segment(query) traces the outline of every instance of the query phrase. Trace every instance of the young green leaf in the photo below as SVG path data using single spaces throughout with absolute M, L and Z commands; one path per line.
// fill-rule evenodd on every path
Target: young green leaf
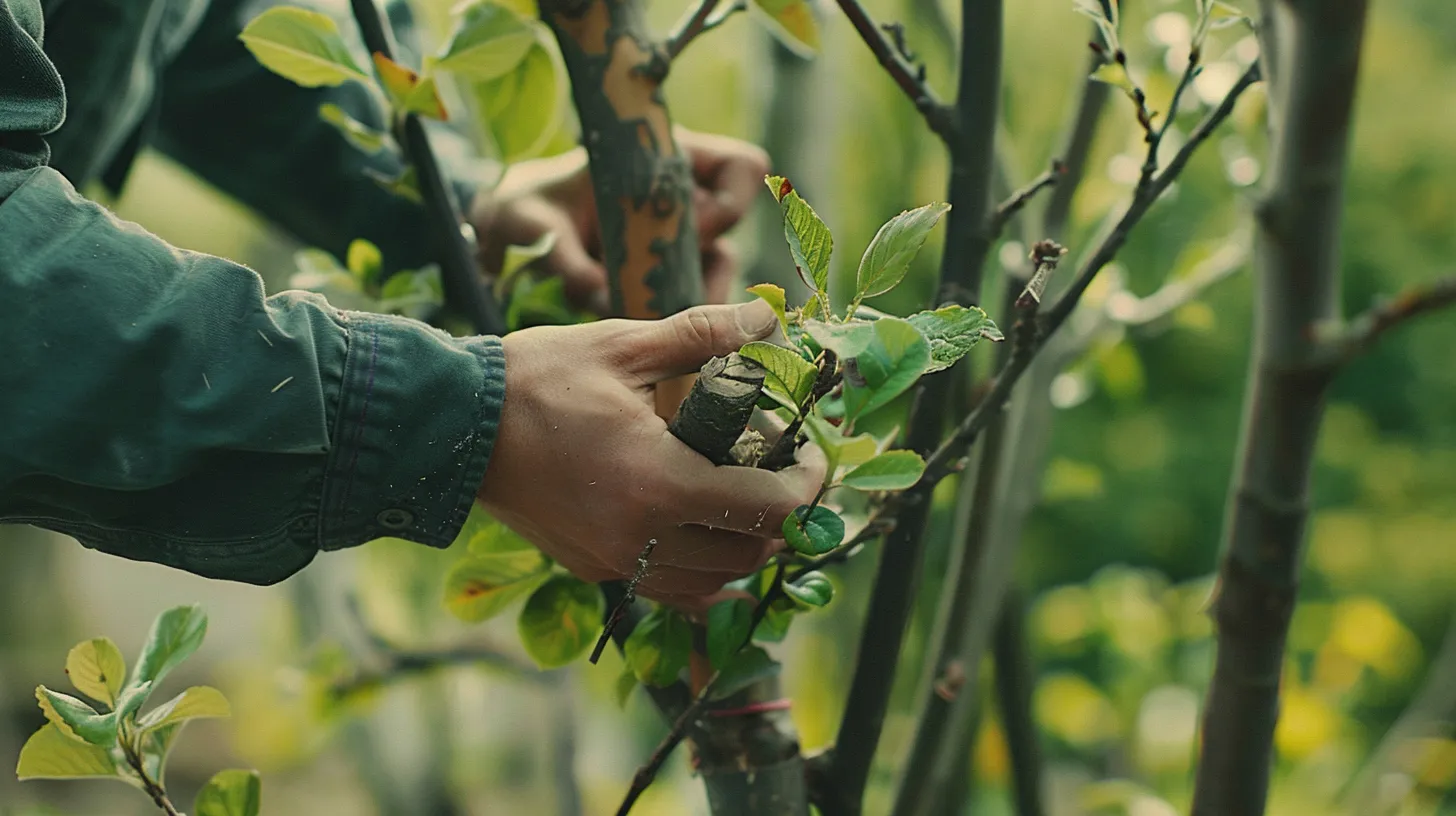
M 843 323 L 832 323 L 809 319 L 804 321 L 803 326 L 804 332 L 822 348 L 832 350 L 842 360 L 849 360 L 864 352 L 875 340 L 874 323 L 856 320 Z
M 747 599 L 737 598 L 718 602 L 708 610 L 707 646 L 710 663 L 714 668 L 721 669 L 727 666 L 733 657 L 747 641 L 751 627 L 755 604 Z
M 240 40 L 264 67 L 303 87 L 337 86 L 352 80 L 368 85 L 373 81 L 354 61 L 334 20 L 325 14 L 290 6 L 276 6 L 265 11 L 247 24 L 239 35 Z
M 452 72 L 465 79 L 477 81 L 495 80 L 517 67 L 536 41 L 536 34 L 527 22 L 510 9 L 493 2 L 475 2 L 466 7 L 436 64 L 436 68 Z
M 504 298 L 511 289 L 517 277 L 525 272 L 533 262 L 547 256 L 555 247 L 557 235 L 554 231 L 547 231 L 531 244 L 522 246 L 507 245 L 501 269 L 495 283 L 495 293 L 498 298 Z
M 998 342 L 1004 339 L 1002 332 L 981 308 L 956 305 L 948 305 L 935 310 L 921 311 L 905 319 L 923 334 L 930 344 L 931 361 L 926 374 L 950 367 L 982 339 Z
M 164 612 L 154 621 L 129 685 L 136 686 L 145 682 L 156 684 L 180 663 L 197 650 L 205 636 L 207 628 L 207 617 L 201 605 L 177 606 Z
M 434 79 L 430 76 L 421 77 L 417 72 L 377 52 L 372 55 L 377 75 L 394 109 L 399 112 L 411 112 L 439 120 L 448 119 Z
M 462 621 L 475 623 L 489 619 L 501 613 L 515 601 L 531 593 L 549 577 L 549 571 L 543 558 L 536 552 L 519 551 L 471 556 L 456 563 L 446 575 L 443 599 L 448 610 Z
M 930 232 L 951 206 L 945 203 L 934 203 L 896 215 L 879 229 L 864 253 L 857 273 L 855 301 L 891 291 L 906 276 L 914 259 L 925 243 Z
M 783 288 L 771 283 L 762 283 L 748 288 L 747 291 L 768 303 L 776 314 L 780 325 L 787 338 L 788 326 L 786 311 L 786 294 Z
M 1120 62 L 1106 62 L 1101 65 L 1089 75 L 1090 79 L 1114 86 L 1130 97 L 1134 96 L 1136 89 L 1125 68 Z
M 666 686 L 677 680 L 681 671 L 687 667 L 692 645 L 692 634 L 688 623 L 681 615 L 665 607 L 658 606 L 634 628 L 624 645 L 624 656 L 635 677 L 644 684 L 659 687 Z
M 785 237 L 800 278 L 827 302 L 828 273 L 833 241 L 828 228 L 808 203 L 800 197 L 788 180 L 779 176 L 767 176 L 766 182 L 780 204 L 784 219 Z
M 107 750 L 66 735 L 55 725 L 48 723 L 30 737 L 20 752 L 16 772 L 19 780 L 101 777 L 119 778 L 115 763 Z
M 813 413 L 805 418 L 804 427 L 809 437 L 825 454 L 828 471 L 832 474 L 839 466 L 854 466 L 873 458 L 878 452 L 879 446 L 875 438 L 867 434 L 861 434 L 850 437 L 843 436 L 839 428 Z
M 388 140 L 387 135 L 364 124 L 351 116 L 335 103 L 325 103 L 319 107 L 320 118 L 335 128 L 346 140 L 359 149 L 370 154 L 378 153 L 384 148 Z
M 879 455 L 853 469 L 842 478 L 841 483 L 846 487 L 866 491 L 900 490 L 908 488 L 916 483 L 924 471 L 925 463 L 918 453 L 908 450 L 892 450 Z
M 752 7 L 763 13 L 759 18 L 772 35 L 790 50 L 802 57 L 811 57 L 819 51 L 820 38 L 816 20 L 808 0 L 753 0 Z
M 749 646 L 738 653 L 719 673 L 708 692 L 708 698 L 715 701 L 725 699 L 757 682 L 777 675 L 782 670 L 782 665 L 772 659 L 760 646 Z
M 420 204 L 423 200 L 418 184 L 417 172 L 413 166 L 406 166 L 397 175 L 391 176 L 374 168 L 366 168 L 364 174 L 385 190 L 414 203 Z
M 195 816 L 258 816 L 261 806 L 261 778 L 257 771 L 230 769 L 215 774 L 198 794 L 194 803 Z
M 42 685 L 36 688 L 35 695 L 40 708 L 49 722 L 66 735 L 102 747 L 109 747 L 116 742 L 117 718 L 115 714 L 102 715 L 82 700 L 65 694 L 53 691 Z
M 835 512 L 821 505 L 806 513 L 809 509 L 807 505 L 802 505 L 785 519 L 782 528 L 786 543 L 795 551 L 809 555 L 820 555 L 837 547 L 843 539 L 845 531 L 844 522 Z
M 519 535 L 476 505 L 471 511 L 456 543 L 463 542 L 468 553 L 477 556 L 504 552 L 533 551 L 539 555 L 540 551 Z
M 785 582 L 783 589 L 785 593 L 799 605 L 816 608 L 825 606 L 832 600 L 834 593 L 833 586 L 827 577 L 822 572 L 812 571 L 800 577 L 797 581 Z
M 742 347 L 738 354 L 762 365 L 768 371 L 764 382 L 768 389 L 784 396 L 797 408 L 810 394 L 819 370 L 793 351 L 762 341 L 754 341 Z
M 787 634 L 794 615 L 793 611 L 779 608 L 776 604 L 771 604 L 754 633 L 754 640 L 760 642 L 778 643 L 783 641 Z
M 604 601 L 599 588 L 569 575 L 557 575 L 546 582 L 527 600 L 518 620 L 518 631 L 527 652 L 542 669 L 562 667 L 580 656 L 593 644 L 602 625 Z
M 72 683 L 79 691 L 96 700 L 114 708 L 118 697 L 125 682 L 126 666 L 125 660 L 118 648 L 109 638 L 99 637 L 79 643 L 68 652 L 65 670 Z
M 873 323 L 875 338 L 866 350 L 854 358 L 854 376 L 846 376 L 844 399 L 846 414 L 852 418 L 868 413 L 884 405 L 910 387 L 930 365 L 930 350 L 928 341 L 912 324 L 898 318 L 885 317 Z
M 207 686 L 196 686 L 188 689 L 182 693 L 153 709 L 139 719 L 137 725 L 144 730 L 152 730 L 172 724 L 200 718 L 225 718 L 231 716 L 230 705 L 221 692 L 215 688 Z
M 563 118 L 565 98 L 565 71 L 558 51 L 538 32 L 536 41 L 523 58 L 511 71 L 495 79 L 470 83 L 467 89 L 475 103 L 480 129 L 487 135 L 495 157 L 504 163 L 512 163 L 540 155 L 555 134 Z

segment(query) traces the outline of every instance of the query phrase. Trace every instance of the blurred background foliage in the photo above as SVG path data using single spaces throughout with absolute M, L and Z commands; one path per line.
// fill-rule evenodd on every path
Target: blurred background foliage
M 639 694 L 620 708 L 614 694 L 620 659 L 540 675 L 511 660 L 412 676 L 378 687 L 367 682 L 395 650 L 470 649 L 520 656 L 510 616 L 470 628 L 442 613 L 439 582 L 457 555 L 390 540 L 320 557 L 306 572 L 274 588 L 227 585 L 88 552 L 68 540 L 26 528 L 0 528 L 0 757 L 9 768 L 24 738 L 42 722 L 31 692 L 37 683 L 56 685 L 64 651 L 76 638 L 106 633 L 132 654 L 156 612 L 178 603 L 203 602 L 213 631 L 176 686 L 208 681 L 227 691 L 236 716 L 193 726 L 174 756 L 171 785 L 183 801 L 220 765 L 253 765 L 264 772 L 266 814 L 402 815 L 567 813 L 575 796 L 586 814 L 609 813 L 664 728 Z M 1052 813 L 1160 816 L 1187 810 L 1199 707 L 1212 663 L 1208 602 L 1247 362 L 1253 288 L 1244 267 L 1193 303 L 1149 326 L 1104 332 L 1047 389 L 1057 409 L 1050 458 L 1017 564 L 1037 673 L 1034 695 Z M 1392 336 L 1340 377 L 1321 439 L 1303 595 L 1290 640 L 1271 814 L 1456 814 L 1456 637 L 1449 638 L 1456 584 L 1456 320 L 1437 318 Z M 793 57 L 741 14 L 689 47 L 666 85 L 677 122 L 761 142 L 835 231 L 837 273 L 851 277 L 861 248 L 889 215 L 944 196 L 946 158 L 913 110 L 832 7 L 823 10 L 823 53 L 812 63 Z M 1456 246 L 1456 6 L 1445 0 L 1388 0 L 1373 5 L 1359 94 L 1344 236 L 1347 311 L 1409 284 L 1450 273 Z M 1237 238 L 1260 180 L 1262 94 L 1254 91 L 1145 221 L 1089 298 L 1147 294 Z M 1089 31 L 1068 0 L 1007 2 L 1004 150 L 1016 186 L 1046 167 L 1079 87 Z M 291 240 L 162 157 L 148 154 L 114 209 L 177 244 L 247 262 L 278 290 L 293 270 Z M 873 553 L 836 571 L 840 601 L 800 624 L 779 651 L 807 750 L 832 740 L 871 578 Z M 1065 241 L 1076 255 L 1135 180 L 1141 141 L 1125 99 L 1110 100 Z M 1186 46 L 1191 0 L 1150 0 L 1124 9 L 1124 39 L 1155 108 L 1172 93 L 1171 54 Z M 17 783 L 0 773 L 0 813 L 127 816 L 152 812 L 142 796 L 107 783 Z M 940 0 L 874 0 L 867 4 L 880 20 L 902 20 L 935 89 L 950 96 L 957 6 Z M 965 812 L 1009 814 L 1008 761 L 1000 724 L 988 704 Z M 748 282 L 793 282 L 773 208 L 762 207 L 739 232 Z M 916 688 L 907 676 L 898 691 L 870 794 L 870 813 L 887 804 L 896 758 L 910 737 Z M 918 667 L 934 604 L 954 488 L 942 489 L 921 611 L 904 655 L 872 655 Z M 640 814 L 705 813 L 702 793 L 679 758 L 639 804 Z M 1195 92 L 1205 105 L 1234 81 L 1233 56 L 1256 46 L 1240 35 L 1222 37 Z M 925 305 L 939 258 L 931 245 L 907 284 L 876 306 L 897 312 Z M 1019 264 L 1026 253 L 1013 226 L 991 265 Z M 657 0 L 648 9 L 656 29 L 664 32 L 685 8 Z M 420 3 L 436 33 L 447 23 L 448 0 Z M 1347 794 L 1365 783 L 1380 805 L 1354 804 Z M 569 121 L 552 149 L 574 144 Z M 1381 742 L 1399 719 L 1403 738 Z

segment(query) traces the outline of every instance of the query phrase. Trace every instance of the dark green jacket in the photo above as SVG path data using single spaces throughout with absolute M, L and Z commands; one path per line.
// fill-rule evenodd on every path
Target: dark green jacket
M 74 536 L 88 547 L 218 578 L 265 584 L 287 578 L 321 551 L 345 548 L 387 535 L 445 548 L 458 534 L 485 473 L 504 394 L 504 358 L 497 338 L 457 339 L 408 319 L 339 311 L 318 296 L 290 291 L 266 298 L 257 273 L 227 260 L 175 248 L 81 197 L 75 190 L 98 178 L 119 184 L 139 145 L 151 143 L 308 242 L 341 255 L 351 238 L 368 237 L 398 266 L 428 261 L 422 210 L 385 192 L 361 172 L 370 163 L 390 173 L 389 158 L 366 158 L 316 118 L 319 104 L 332 100 L 366 123 L 381 119 L 365 94 L 349 88 L 300 89 L 260 68 L 236 37 L 261 4 L 218 0 L 0 0 L 0 521 L 30 523 Z

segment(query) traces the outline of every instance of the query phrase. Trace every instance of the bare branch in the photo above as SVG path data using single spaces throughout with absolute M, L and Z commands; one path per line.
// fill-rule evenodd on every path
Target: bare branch
M 1251 253 L 1250 236 L 1247 230 L 1241 229 L 1233 236 L 1228 237 L 1216 252 L 1196 265 L 1186 277 L 1168 281 L 1147 297 L 1140 298 L 1124 290 L 1110 295 L 1103 309 L 1106 318 L 1114 323 L 1131 326 L 1141 326 L 1158 321 L 1194 301 L 1208 289 L 1233 275 L 1247 264 Z
M 839 6 L 876 58 L 925 118 L 931 130 L 947 143 L 953 140 L 956 126 L 954 109 L 937 99 L 926 83 L 923 68 L 912 65 L 905 56 L 903 37 L 899 42 L 899 47 L 888 41 L 882 31 L 883 26 L 875 23 L 858 0 L 836 0 Z
M 1413 319 L 1456 304 L 1456 275 L 1408 288 L 1390 299 L 1373 306 L 1351 320 L 1345 328 L 1327 342 L 1338 359 L 1343 360 L 1369 348 L 1386 333 Z
M 720 0 L 701 0 L 698 6 L 689 13 L 663 42 L 662 49 L 668 61 L 676 59 L 690 42 L 700 35 L 717 27 L 736 12 L 746 10 L 746 2 L 742 0 L 730 0 L 716 15 L 714 12 L 720 4 Z
M 1035 178 L 1026 185 L 1012 193 L 1006 200 L 999 204 L 989 220 L 987 230 L 990 235 L 999 235 L 1007 223 L 1041 191 L 1055 185 L 1065 175 L 1067 168 L 1060 160 L 1053 160 L 1052 167 Z
M 652 753 L 646 763 L 639 768 L 627 793 L 617 812 L 617 816 L 627 816 L 640 796 L 651 784 L 671 753 L 683 740 L 701 713 L 708 700 L 718 675 L 715 673 L 690 704 L 675 721 L 668 732 Z

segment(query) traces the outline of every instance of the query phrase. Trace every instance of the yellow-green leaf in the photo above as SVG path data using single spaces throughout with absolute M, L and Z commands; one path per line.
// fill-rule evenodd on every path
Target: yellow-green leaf
M 200 605 L 177 606 L 164 612 L 155 620 L 138 662 L 132 682 L 133 686 L 145 682 L 157 683 L 198 648 L 204 639 L 207 628 L 207 618 Z
M 642 619 L 633 630 L 623 647 L 624 658 L 630 670 L 639 681 L 646 685 L 661 687 L 666 686 L 677 680 L 682 670 L 687 667 L 692 646 L 692 632 L 688 623 L 679 613 L 660 605 Z
M 247 24 L 238 37 L 260 63 L 270 70 L 303 87 L 336 86 L 352 80 L 370 85 L 371 80 L 354 61 L 334 20 L 325 14 L 289 6 L 278 6 L 267 10 Z
M 498 615 L 514 602 L 535 590 L 549 575 L 539 553 L 518 551 L 519 561 L 509 553 L 466 557 L 452 568 L 445 578 L 444 600 L 447 610 L 465 622 L 480 622 Z M 528 557 L 534 566 L 535 570 L 527 569 Z
M 528 23 L 512 10 L 494 2 L 477 2 L 466 7 L 436 65 L 437 69 L 449 71 L 469 80 L 484 81 L 497 79 L 517 67 L 536 42 L 536 34 Z
M 488 136 L 496 157 L 503 162 L 510 163 L 537 156 L 544 150 L 559 127 L 563 116 L 566 84 L 564 66 L 553 42 L 548 42 L 537 30 L 536 40 L 523 59 L 509 72 L 493 80 L 469 83 L 469 91 L 476 104 L 481 129 Z
M 72 648 L 67 657 L 65 669 L 73 685 L 80 691 L 93 699 L 113 707 L 125 681 L 126 663 L 117 646 L 108 637 L 98 637 L 81 643 Z
M 1114 61 L 1104 63 L 1090 74 L 1091 79 L 1114 86 L 1122 90 L 1127 95 L 1132 96 L 1135 91 L 1135 87 L 1122 64 Z
M 786 313 L 786 294 L 783 288 L 771 283 L 762 283 L 748 288 L 747 291 L 768 303 L 773 310 L 783 331 L 787 334 L 788 328 Z
M 784 396 L 796 406 L 800 406 L 809 395 L 819 370 L 796 353 L 785 348 L 761 341 L 754 341 L 742 347 L 738 354 L 762 365 L 767 370 L 766 387 Z
M 335 103 L 325 103 L 319 107 L 320 118 L 333 127 L 354 146 L 370 154 L 376 153 L 383 149 L 386 143 L 386 134 L 376 130 L 355 119 Z
M 860 434 L 849 437 L 844 436 L 839 428 L 831 424 L 826 420 L 812 413 L 805 418 L 804 427 L 811 441 L 820 447 L 827 459 L 827 465 L 831 474 L 840 466 L 852 467 L 875 457 L 879 450 L 879 442 L 870 434 Z
M 261 806 L 261 779 L 258 771 L 230 769 L 217 773 L 199 793 L 194 803 L 195 816 L 258 816 Z
M 817 23 L 811 5 L 805 0 L 754 0 L 752 7 L 762 14 L 758 16 L 772 34 L 791 50 L 803 57 L 815 55 L 820 47 L 820 38 Z
M 580 656 L 594 643 L 601 628 L 604 605 L 601 590 L 570 575 L 557 575 L 538 588 L 525 605 L 518 620 L 518 630 L 527 652 L 540 667 L 547 669 L 563 666 Z
M 214 688 L 206 686 L 196 686 L 186 690 L 181 694 L 154 708 L 138 720 L 138 725 L 145 730 L 151 730 L 171 724 L 202 718 L 225 718 L 231 715 L 230 705 L 221 692 Z
M 535 241 L 527 246 L 507 245 L 502 265 L 495 284 L 495 290 L 497 298 L 505 298 L 510 291 L 517 277 L 528 269 L 532 263 L 548 255 L 555 247 L 557 235 L 553 230 L 544 233 Z
M 908 488 L 917 482 L 925 469 L 925 461 L 912 450 L 892 450 L 870 459 L 847 473 L 841 481 L 844 486 L 865 491 L 900 490 Z
M 118 777 L 117 768 L 107 750 L 66 736 L 54 724 L 48 724 L 32 735 L 21 750 L 16 770 L 19 780 L 97 777 Z
M 47 720 L 65 735 L 96 745 L 106 747 L 116 743 L 116 714 L 102 715 L 80 699 L 51 690 L 42 685 L 36 688 L 35 694 L 38 704 Z

